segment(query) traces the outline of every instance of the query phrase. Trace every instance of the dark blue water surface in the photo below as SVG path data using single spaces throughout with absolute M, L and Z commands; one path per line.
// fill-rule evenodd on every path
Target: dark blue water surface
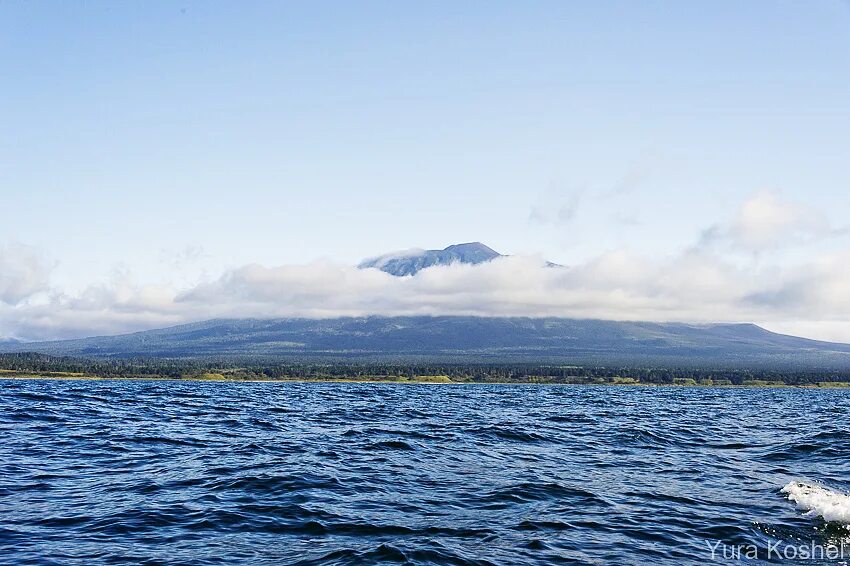
M 573 564 L 702 564 L 710 560 L 709 543 L 758 546 L 760 562 L 779 561 L 765 554 L 771 541 L 843 543 L 844 527 L 803 515 L 779 490 L 789 481 L 801 479 L 840 491 L 850 485 L 850 392 L 837 390 L 669 388 L 558 386 L 246 383 L 111 381 L 7 381 L 0 381 L 0 556 L 2 564 Z

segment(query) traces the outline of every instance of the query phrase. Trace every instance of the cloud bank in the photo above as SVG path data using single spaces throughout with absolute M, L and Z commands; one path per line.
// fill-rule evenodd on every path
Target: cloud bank
M 328 262 L 270 267 L 253 264 L 230 270 L 214 280 L 183 289 L 135 285 L 124 278 L 71 296 L 49 286 L 49 267 L 28 247 L 5 247 L 0 255 L 0 336 L 37 340 L 124 332 L 221 317 L 321 317 L 380 315 L 554 316 L 624 320 L 708 322 L 756 322 L 780 330 L 812 337 L 850 341 L 850 249 L 813 254 L 796 263 L 742 262 L 713 245 L 691 245 L 671 257 L 655 258 L 627 251 L 612 251 L 580 264 L 559 268 L 547 268 L 542 257 L 502 257 L 485 264 L 436 266 L 407 277 L 395 277 L 375 269 L 365 269 Z M 776 193 L 759 193 L 746 201 L 733 219 L 714 228 L 712 238 L 751 252 L 770 249 L 826 234 L 836 231 L 812 217 L 810 212 L 782 201 Z

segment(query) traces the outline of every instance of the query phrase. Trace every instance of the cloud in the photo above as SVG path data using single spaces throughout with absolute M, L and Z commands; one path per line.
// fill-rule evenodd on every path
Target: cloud
M 850 316 L 850 272 L 847 268 L 850 263 L 850 250 L 838 253 L 825 254 L 815 258 L 804 265 L 785 269 L 773 283 L 747 297 L 748 302 L 803 319 L 810 319 L 814 317 L 820 320 L 847 320 Z
M 127 332 L 213 318 L 327 317 L 377 315 L 553 316 L 625 320 L 705 322 L 754 322 L 807 336 L 850 339 L 850 249 L 825 252 L 823 246 L 793 263 L 786 254 L 772 261 L 744 262 L 729 249 L 757 252 L 785 245 L 788 240 L 814 242 L 839 232 L 811 209 L 784 200 L 776 193 L 760 192 L 748 199 L 728 223 L 715 225 L 709 242 L 662 258 L 624 250 L 611 251 L 565 268 L 549 268 L 541 257 L 509 256 L 478 265 L 455 264 L 431 267 L 409 277 L 394 277 L 377 269 L 366 269 L 325 261 L 301 265 L 266 266 L 253 263 L 232 269 L 213 279 L 183 287 L 137 285 L 127 273 L 119 273 L 108 283 L 91 286 L 79 293 L 68 294 L 49 285 L 49 265 L 31 247 L 5 246 L 0 254 L 0 338 L 47 339 Z
M 21 302 L 38 293 L 48 289 L 49 276 L 52 268 L 34 248 L 20 244 L 8 244 L 0 247 L 0 302 L 13 305 Z
M 405 250 L 400 250 L 391 252 L 377 256 L 367 258 L 360 262 L 359 267 L 369 267 L 382 268 L 392 261 L 398 259 L 402 259 L 422 256 L 426 254 L 426 250 L 421 248 L 412 248 Z
M 804 325 L 826 320 L 850 319 L 850 279 L 843 267 L 850 258 L 850 253 L 820 258 L 791 269 L 742 268 L 713 253 L 692 250 L 667 258 L 653 258 L 621 251 L 608 253 L 570 268 L 547 268 L 540 257 L 503 257 L 481 265 L 454 264 L 426 269 L 411 277 L 397 278 L 376 269 L 361 269 L 329 262 L 271 267 L 253 264 L 230 271 L 213 281 L 179 292 L 164 287 L 136 286 L 123 280 L 92 287 L 77 296 L 55 295 L 47 303 L 0 308 L 0 325 L 15 327 L 8 335 L 24 338 L 48 338 L 113 333 L 221 317 L 304 317 L 315 318 L 369 315 L 423 315 L 554 316 L 627 320 L 711 322 L 751 321 L 784 323 L 792 319 Z
M 606 181 L 594 183 L 583 183 L 576 188 L 564 189 L 554 182 L 539 195 L 536 202 L 531 208 L 528 219 L 530 224 L 559 227 L 575 224 L 589 214 L 604 212 L 605 216 L 612 217 L 620 223 L 633 224 L 640 223 L 634 208 L 616 210 L 623 204 L 615 202 L 633 195 L 650 177 L 650 170 L 644 158 L 626 170 L 624 174 Z
M 13 338 L 28 340 L 47 340 L 106 334 L 114 334 L 178 324 L 200 314 L 174 308 L 175 291 L 171 288 L 135 284 L 127 272 L 116 271 L 111 281 L 103 284 L 94 284 L 75 294 L 68 294 L 50 285 L 48 279 L 49 269 L 42 267 L 38 284 L 29 285 L 31 291 L 26 298 L 15 302 L 0 302 L 0 339 Z M 32 254 L 19 254 L 11 261 L 6 261 L 14 273 L 34 265 Z M 39 258 L 39 265 L 46 266 L 45 262 Z
M 582 201 L 582 192 L 578 191 L 570 193 L 566 195 L 560 195 L 552 191 L 548 191 L 541 196 L 537 204 L 533 206 L 529 215 L 529 222 L 536 224 L 562 226 L 571 223 L 576 217 L 579 211 Z
M 843 229 L 834 228 L 823 214 L 804 204 L 786 200 L 776 191 L 764 190 L 754 194 L 745 201 L 731 221 L 723 224 L 715 224 L 704 232 L 701 245 L 725 244 L 733 248 L 755 253 L 773 250 L 788 246 L 812 242 L 844 233 Z

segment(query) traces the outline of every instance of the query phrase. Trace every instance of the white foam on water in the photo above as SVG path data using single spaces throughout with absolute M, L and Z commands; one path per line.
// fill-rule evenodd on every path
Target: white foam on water
M 804 511 L 806 517 L 820 517 L 825 521 L 850 525 L 850 495 L 818 485 L 793 480 L 782 488 L 781 493 L 786 494 L 788 500 L 795 502 L 798 508 Z

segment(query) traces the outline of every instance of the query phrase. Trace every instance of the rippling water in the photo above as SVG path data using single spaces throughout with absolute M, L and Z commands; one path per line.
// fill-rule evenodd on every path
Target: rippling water
M 715 552 L 754 545 L 765 563 L 769 544 L 834 544 L 850 558 L 841 521 L 826 523 L 822 517 L 848 503 L 843 493 L 850 484 L 850 392 L 835 390 L 664 388 L 562 386 L 225 383 L 114 381 L 1 381 L 0 390 L 0 562 L 11 564 L 651 564 L 703 564 L 711 558 L 708 544 L 720 543 Z M 801 509 L 787 498 L 794 487 Z

